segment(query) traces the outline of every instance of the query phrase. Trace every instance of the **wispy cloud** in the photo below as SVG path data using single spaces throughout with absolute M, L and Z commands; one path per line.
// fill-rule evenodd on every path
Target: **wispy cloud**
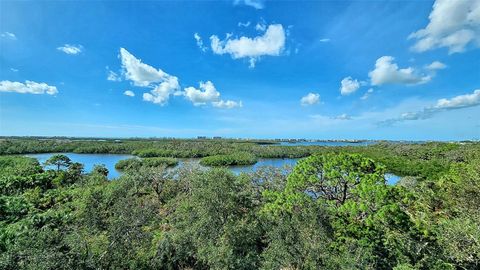
M 265 6 L 265 1 L 263 0 L 234 0 L 234 5 L 244 5 L 252 7 L 256 9 L 263 9 Z
M 17 38 L 15 34 L 10 32 L 4 32 L 0 34 L 0 37 L 6 39 L 13 40 L 17 40 Z
M 197 46 L 199 47 L 201 51 L 206 52 L 208 49 L 208 47 L 204 46 L 204 45 L 203 41 L 201 37 L 198 33 L 194 33 L 194 38 L 196 41 Z
M 85 128 L 97 131 L 113 130 L 127 132 L 122 134 L 130 134 L 134 136 L 138 136 L 138 130 L 142 130 L 144 132 L 153 136 L 186 136 L 190 137 L 192 133 L 193 134 L 220 135 L 235 134 L 236 130 L 227 128 L 209 129 L 185 128 L 164 128 L 156 126 L 139 125 L 121 124 L 108 124 L 110 123 L 102 124 L 78 123 L 61 123 L 55 122 L 54 125 L 62 127 L 67 131 L 71 130 L 75 130 L 76 133 L 72 133 L 71 136 L 78 136 L 78 132 Z M 43 122 L 42 125 L 52 125 L 52 122 Z M 98 136 L 98 133 L 94 133 L 94 136 Z M 63 135 L 69 135 L 68 134 L 60 134 Z M 91 136 L 91 135 L 85 134 Z
M 443 111 L 456 110 L 464 108 L 477 106 L 480 105 L 480 89 L 476 89 L 472 94 L 467 94 L 456 96 L 450 99 L 444 98 L 438 100 L 435 105 L 425 107 L 419 111 L 402 113 L 399 117 L 389 119 L 379 122 L 380 125 L 391 125 L 395 123 L 400 122 L 411 120 L 418 120 L 427 119 L 432 117 L 436 114 Z
M 255 25 L 255 29 L 258 31 L 264 32 L 267 28 L 267 26 L 265 22 L 263 21 L 261 22 L 260 22 Z
M 228 109 L 239 108 L 243 107 L 243 105 L 242 101 L 223 100 L 222 100 L 216 102 L 212 102 L 212 105 L 215 107 L 223 109 Z
M 352 118 L 352 117 L 344 113 L 345 114 L 341 114 L 337 116 L 333 117 L 333 119 L 342 120 L 351 120 Z
M 371 88 L 366 91 L 368 92 L 364 92 L 366 93 L 361 97 L 362 100 L 366 100 L 367 99 L 372 95 L 374 91 L 373 88 Z
M 57 50 L 59 50 L 67 54 L 72 55 L 76 55 L 82 52 L 83 50 L 83 46 L 81 45 L 77 45 L 65 44 L 65 45 L 58 47 L 57 46 Z
M 251 22 L 249 21 L 248 21 L 244 23 L 240 22 L 238 22 L 238 27 L 246 27 L 250 26 Z
M 107 71 L 107 80 L 111 81 L 115 81 L 117 82 L 121 81 L 121 77 L 115 72 L 111 70 L 110 69 L 107 65 L 106 69 Z

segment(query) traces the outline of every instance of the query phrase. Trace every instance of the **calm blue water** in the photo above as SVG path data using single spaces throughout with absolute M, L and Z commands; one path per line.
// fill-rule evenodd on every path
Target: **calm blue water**
M 270 166 L 280 168 L 282 168 L 286 166 L 294 167 L 299 159 L 290 159 L 287 158 L 283 159 L 259 159 L 257 163 L 253 165 L 237 166 L 233 166 L 229 167 L 235 174 L 239 174 L 243 172 L 247 172 L 246 173 L 255 171 L 260 168 L 266 166 Z
M 253 165 L 241 166 L 231 166 L 230 168 L 235 174 L 239 174 L 243 172 L 247 173 L 249 172 L 253 172 L 264 166 L 270 166 L 278 168 L 290 167 L 292 169 L 300 159 L 291 159 L 285 158 L 287 159 L 259 159 L 257 163 Z M 395 185 L 399 181 L 401 177 L 390 173 L 386 173 L 385 176 L 386 183 L 389 185 Z
M 108 178 L 111 179 L 119 177 L 122 173 L 115 169 L 115 164 L 120 160 L 126 159 L 135 157 L 131 155 L 111 154 L 87 154 L 65 153 L 45 153 L 43 154 L 29 154 L 25 156 L 36 158 L 42 165 L 46 161 L 53 155 L 58 154 L 62 154 L 67 156 L 74 162 L 78 162 L 83 164 L 85 168 L 85 172 L 91 172 L 94 166 L 98 164 L 103 164 L 109 171 Z
M 54 154 L 62 154 L 67 156 L 74 162 L 78 162 L 84 164 L 86 173 L 91 172 L 95 164 L 104 164 L 109 171 L 108 179 L 118 178 L 122 174 L 115 169 L 115 164 L 120 160 L 135 157 L 131 155 L 111 154 L 87 154 L 65 153 L 46 153 L 44 154 L 30 154 L 25 156 L 36 158 L 42 164 Z M 300 159 L 292 159 L 287 158 L 283 159 L 259 159 L 257 163 L 253 165 L 241 166 L 231 166 L 230 170 L 236 174 L 253 172 L 264 166 L 270 166 L 278 168 L 290 167 L 293 168 Z M 180 159 L 179 164 L 175 167 L 178 168 L 184 166 L 198 166 L 205 168 L 199 164 L 199 159 L 192 159 Z M 384 176 L 389 185 L 394 185 L 401 177 L 388 173 Z
M 279 145 L 286 146 L 365 146 L 373 144 L 377 143 L 374 141 L 364 141 L 356 143 L 350 142 L 330 141 L 309 141 L 291 142 L 283 141 L 279 143 Z
M 388 185 L 394 185 L 399 181 L 401 177 L 390 173 L 386 173 L 385 175 L 385 179 Z

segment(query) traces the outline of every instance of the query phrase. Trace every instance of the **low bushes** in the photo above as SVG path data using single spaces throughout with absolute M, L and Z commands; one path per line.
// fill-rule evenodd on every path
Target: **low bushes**
M 143 158 L 158 157 L 163 157 L 186 158 L 198 158 L 207 156 L 207 153 L 203 152 L 198 149 L 192 149 L 188 151 L 186 150 L 182 150 L 160 149 L 143 149 L 141 150 L 136 150 L 132 152 L 133 155 L 138 156 Z
M 115 168 L 119 170 L 123 170 L 129 168 L 137 168 L 143 166 L 150 167 L 167 166 L 167 167 L 171 166 L 175 166 L 178 164 L 178 160 L 174 158 L 160 157 L 155 157 L 153 158 L 143 158 L 145 159 L 132 158 L 118 161 L 115 165 Z
M 243 152 L 239 152 L 237 153 L 230 154 L 224 155 L 217 155 L 205 157 L 200 160 L 200 164 L 206 166 L 222 166 L 243 165 L 252 165 L 256 163 L 257 162 L 257 158 L 253 155 L 249 153 Z

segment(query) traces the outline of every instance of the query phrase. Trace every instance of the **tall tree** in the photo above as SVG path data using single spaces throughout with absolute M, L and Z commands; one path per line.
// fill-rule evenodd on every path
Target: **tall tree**
M 60 171 L 61 167 L 66 168 L 71 164 L 71 161 L 69 157 L 65 155 L 59 154 L 58 154 L 51 156 L 46 162 L 45 160 L 45 165 L 52 165 L 57 167 L 57 171 Z

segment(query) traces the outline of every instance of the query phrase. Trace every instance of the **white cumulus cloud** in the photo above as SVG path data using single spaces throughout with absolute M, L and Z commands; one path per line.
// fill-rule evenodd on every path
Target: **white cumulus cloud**
M 409 39 L 416 39 L 416 42 L 411 49 L 417 52 L 422 52 L 443 47 L 449 49 L 449 54 L 463 52 L 469 44 L 476 47 L 480 46 L 480 1 L 476 0 L 436 0 L 429 16 L 429 22 L 426 27 L 410 34 Z
M 414 68 L 410 67 L 401 69 L 394 61 L 395 58 L 391 56 L 382 56 L 376 60 L 375 69 L 369 72 L 369 76 L 371 80 L 371 85 L 396 84 L 409 84 L 409 85 L 425 83 L 431 80 L 431 76 L 418 74 Z
M 357 91 L 360 87 L 360 82 L 357 80 L 349 76 L 343 79 L 342 78 L 340 90 L 342 96 L 343 95 L 348 95 L 353 93 Z
M 427 70 L 434 71 L 442 69 L 445 69 L 447 67 L 444 63 L 437 61 L 435 61 L 425 67 Z
M 120 56 L 122 64 L 124 71 L 125 78 L 132 81 L 134 85 L 144 87 L 149 86 L 155 83 L 159 83 L 166 80 L 171 76 L 160 69 L 157 69 L 149 65 L 142 63 L 141 59 L 137 58 L 125 49 L 120 47 Z
M 208 82 L 200 82 L 199 85 L 199 89 L 198 89 L 194 87 L 188 87 L 184 89 L 184 94 L 186 98 L 192 102 L 195 106 L 204 105 L 207 103 L 213 102 L 218 100 L 220 96 L 220 94 L 216 89 L 214 85 L 211 81 L 206 81 Z
M 285 42 L 286 38 L 284 29 L 281 24 L 273 24 L 268 26 L 264 34 L 253 38 L 242 36 L 238 38 L 233 38 L 227 34 L 226 40 L 221 40 L 215 35 L 210 36 L 212 51 L 216 54 L 222 55 L 225 54 L 230 54 L 233 59 L 248 58 L 250 63 L 250 67 L 254 67 L 257 60 L 263 56 L 279 56 L 282 52 L 285 46 Z
M 443 98 L 438 100 L 436 104 L 436 105 L 432 107 L 437 110 L 447 110 L 456 109 L 474 106 L 480 105 L 480 89 L 476 89 L 472 94 L 459 95 L 450 99 Z
M 317 93 L 308 93 L 307 95 L 301 98 L 300 102 L 302 106 L 308 106 L 312 105 L 317 104 L 320 102 L 320 95 Z
M 35 94 L 45 94 L 54 95 L 58 93 L 58 89 L 54 86 L 50 86 L 45 83 L 39 83 L 32 81 L 28 81 L 28 80 L 24 83 L 5 80 L 6 81 L 0 81 L 0 92 L 10 92 Z
M 83 46 L 81 45 L 75 45 L 65 44 L 65 45 L 58 47 L 57 46 L 57 50 L 59 50 L 67 54 L 74 55 L 81 53 L 83 50 Z
M 130 90 L 126 90 L 124 93 L 124 95 L 131 97 L 134 97 L 135 95 L 135 93 L 134 92 Z
M 230 109 L 238 107 L 242 107 L 243 105 L 241 101 L 223 100 L 220 99 L 220 94 L 214 85 L 210 80 L 206 82 L 200 82 L 198 89 L 194 87 L 189 87 L 185 88 L 183 94 L 188 100 L 192 102 L 194 106 L 197 106 L 210 104 L 214 107 L 225 109 Z
M 180 88 L 179 82 L 177 77 L 168 74 L 160 69 L 157 69 L 144 63 L 139 59 L 134 56 L 125 49 L 121 47 L 120 52 L 120 56 L 125 78 L 132 81 L 135 86 L 153 88 L 149 93 L 143 93 L 143 100 L 155 103 L 161 105 L 165 105 L 168 101 L 171 95 L 175 94 Z
M 167 78 L 164 81 L 157 85 L 148 93 L 144 93 L 143 96 L 143 100 L 155 103 L 163 106 L 167 103 L 171 95 L 176 93 L 180 87 L 177 77 L 171 76 Z

